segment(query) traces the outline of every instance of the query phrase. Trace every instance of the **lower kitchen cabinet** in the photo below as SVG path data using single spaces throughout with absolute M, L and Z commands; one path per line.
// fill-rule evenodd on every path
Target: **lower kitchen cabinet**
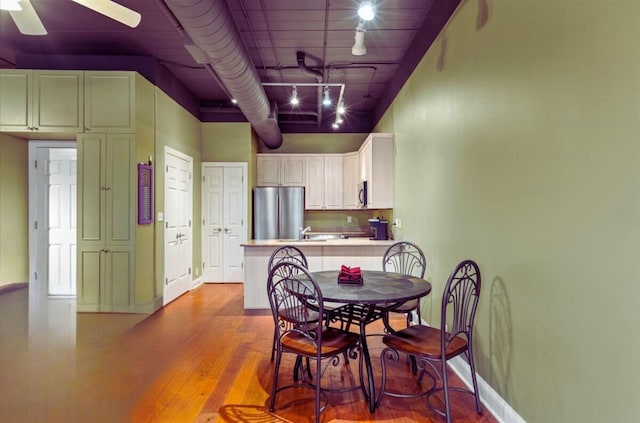
M 134 271 L 134 256 L 130 248 L 117 248 L 112 250 L 106 249 L 92 250 L 87 249 L 79 252 L 78 269 L 78 300 L 77 311 L 83 311 L 128 312 L 133 301 Z

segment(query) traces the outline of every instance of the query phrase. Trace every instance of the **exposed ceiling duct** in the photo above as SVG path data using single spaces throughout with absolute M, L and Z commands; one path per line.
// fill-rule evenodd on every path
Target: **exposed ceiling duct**
M 272 107 L 261 84 L 261 82 L 234 22 L 225 0 L 163 0 L 192 40 L 207 56 L 210 64 L 229 93 L 236 100 L 239 107 L 265 145 L 273 150 L 282 144 L 282 134 L 277 122 L 277 112 Z

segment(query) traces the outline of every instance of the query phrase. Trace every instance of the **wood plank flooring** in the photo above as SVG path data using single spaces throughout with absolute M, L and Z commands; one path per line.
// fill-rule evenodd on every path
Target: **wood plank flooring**
M 268 409 L 274 365 L 270 360 L 273 324 L 271 316 L 265 312 L 244 311 L 242 300 L 242 284 L 206 284 L 183 296 L 151 316 L 123 314 L 75 313 L 74 299 L 49 299 L 23 288 L 0 295 L 0 422 L 91 422 L 96 423 L 139 422 L 313 422 L 313 391 L 306 389 L 287 390 L 278 395 L 275 412 L 269 413 Z M 347 394 L 329 394 L 329 406 L 322 415 L 322 422 L 441 422 L 445 421 L 427 408 L 423 399 L 398 399 L 387 397 L 373 415 L 359 391 Z M 486 410 L 482 415 L 476 415 L 472 396 L 453 394 L 453 415 L 456 422 L 497 422 Z M 354 383 L 358 376 L 357 362 L 341 365 L 325 374 L 323 381 L 333 385 Z M 406 363 L 402 360 L 389 371 L 394 375 L 390 383 L 412 387 Z M 292 357 L 286 357 L 282 364 L 281 382 L 291 381 Z M 370 344 L 375 367 L 379 369 L 380 342 L 378 337 L 371 337 Z M 381 328 L 374 323 L 368 332 L 380 334 Z M 461 383 L 452 373 L 455 385 Z

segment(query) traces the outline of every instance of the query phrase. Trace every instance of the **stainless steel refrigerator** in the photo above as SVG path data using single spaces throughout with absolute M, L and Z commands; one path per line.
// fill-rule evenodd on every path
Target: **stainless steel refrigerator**
M 254 239 L 298 239 L 300 230 L 304 224 L 304 187 L 254 187 L 253 206 Z

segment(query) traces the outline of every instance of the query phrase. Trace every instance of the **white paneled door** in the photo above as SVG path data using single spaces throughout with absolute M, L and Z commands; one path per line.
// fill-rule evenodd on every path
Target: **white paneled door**
M 203 179 L 202 187 L 203 211 L 203 282 L 242 282 L 244 278 L 243 257 L 244 257 L 242 243 L 246 241 L 246 219 L 247 167 L 246 163 L 203 163 L 202 169 Z
M 192 209 L 192 172 L 193 162 L 192 158 L 170 148 L 165 149 L 165 191 L 164 212 L 165 282 L 163 304 L 167 304 L 184 293 L 190 290 L 192 281 L 191 267 L 192 259 L 192 227 L 191 223 Z
M 35 280 L 45 280 L 47 284 L 47 294 L 54 296 L 76 296 L 76 194 L 77 164 L 75 143 L 68 143 L 72 148 L 59 147 L 62 143 L 33 142 L 32 146 L 35 153 L 34 167 L 35 177 L 31 203 L 33 208 L 32 212 L 35 220 L 33 226 L 34 276 Z

